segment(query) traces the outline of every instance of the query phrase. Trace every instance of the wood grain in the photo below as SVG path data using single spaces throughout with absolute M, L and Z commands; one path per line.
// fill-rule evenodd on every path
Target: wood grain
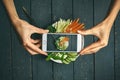
M 95 58 L 95 80 L 114 80 L 114 27 L 113 27 L 110 35 L 109 42 L 108 46 L 102 49 L 98 52 L 96 53 Z M 104 19 L 108 12 L 110 6 L 111 0 L 104 0 L 98 1 L 100 0 L 95 0 L 94 3 L 94 21 L 95 25 L 99 23 Z
M 117 17 L 115 24 L 115 54 L 114 52 L 115 56 L 115 66 L 114 64 L 115 68 L 115 74 L 114 72 L 115 76 L 115 80 L 119 80 L 120 78 L 120 26 L 119 28 L 120 24 L 120 12 L 119 15 Z
M 72 18 L 72 0 L 52 0 L 52 22 L 58 21 L 60 18 L 65 19 Z M 54 77 L 53 75 L 54 79 L 55 80 L 73 80 L 73 74 L 74 76 L 73 71 L 73 63 L 72 63 L 68 65 L 61 64 L 53 63 L 53 69 Z
M 31 0 L 31 15 L 35 20 L 38 26 L 36 27 L 43 28 L 47 28 L 48 25 L 51 24 L 51 0 Z M 47 62 L 45 59 L 46 57 L 42 55 L 38 54 L 40 55 L 33 56 L 33 65 L 32 63 L 33 69 L 33 80 L 53 80 L 53 73 L 52 66 L 52 62 Z
M 12 55 L 11 53 L 12 57 L 12 68 L 13 80 L 32 80 L 32 74 L 31 57 L 29 53 L 24 49 L 21 42 L 20 43 L 19 35 L 18 35 L 13 27 L 12 23 L 11 25 L 11 32 L 12 36 L 11 34 L 12 42 L 12 48 L 11 46 L 12 50 Z M 27 17 L 25 16 L 22 10 L 22 8 L 23 6 L 27 8 L 29 12 L 30 10 L 30 0 L 24 0 L 26 1 L 20 0 L 14 0 L 15 4 L 18 14 L 19 15 L 21 19 L 28 21 Z
M 69 65 L 62 64 L 58 64 L 51 61 L 47 62 L 45 60 L 46 57 L 42 55 L 31 56 L 23 47 L 20 42 L 18 35 L 14 29 L 8 16 L 3 4 L 2 5 L 2 1 L 0 1 L 0 80 L 120 80 L 120 48 L 119 50 L 120 44 L 119 45 L 120 38 L 119 34 L 120 28 L 119 29 L 120 22 L 120 14 L 118 15 L 114 25 L 113 26 L 110 37 L 108 46 L 104 48 L 97 53 L 96 54 L 80 56 L 74 63 L 70 63 Z M 72 19 L 79 18 L 82 23 L 85 23 L 86 29 L 88 29 L 101 22 L 106 16 L 109 10 L 110 4 L 114 1 L 112 0 L 14 0 L 17 11 L 20 18 L 25 20 L 31 23 L 27 17 L 24 14 L 22 10 L 22 6 L 24 6 L 30 13 L 30 14 L 35 20 L 37 24 L 36 28 L 37 27 L 46 29 L 48 25 L 52 24 L 54 22 L 59 20 L 59 18 L 68 19 L 68 18 Z M 92 43 L 92 42 L 97 39 L 92 37 L 94 36 L 86 36 L 85 39 L 85 46 L 86 46 Z
M 0 80 L 12 80 L 12 65 L 11 67 L 12 62 L 11 59 L 12 61 L 11 52 L 11 37 L 10 22 L 4 6 L 3 5 L 1 0 L 0 2 L 0 11 L 1 9 L 0 14 Z
M 94 58 L 93 54 L 91 55 L 87 55 L 81 56 L 75 61 L 74 66 L 74 80 L 94 80 Z M 92 27 L 93 25 L 93 17 L 94 19 L 93 15 L 94 17 L 93 12 L 93 0 L 74 0 L 73 9 L 73 14 L 74 18 L 80 18 L 80 21 L 85 24 L 85 28 L 88 29 Z M 93 37 L 91 36 L 85 36 L 85 46 L 86 46 L 92 43 L 93 41 Z

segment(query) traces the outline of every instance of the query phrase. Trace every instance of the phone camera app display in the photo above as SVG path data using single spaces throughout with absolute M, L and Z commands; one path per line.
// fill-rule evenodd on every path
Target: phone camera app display
M 77 35 L 73 35 L 59 34 L 47 34 L 47 51 L 77 51 Z

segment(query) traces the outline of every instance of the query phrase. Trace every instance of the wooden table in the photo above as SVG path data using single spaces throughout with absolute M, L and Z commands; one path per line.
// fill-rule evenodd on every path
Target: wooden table
M 80 56 L 75 62 L 68 65 L 62 64 L 58 64 L 51 61 L 47 62 L 45 60 L 46 57 L 41 55 L 31 56 L 23 47 L 19 41 L 18 36 L 13 28 L 13 26 L 10 21 L 5 9 L 1 0 L 0 5 L 0 80 L 120 80 L 120 14 L 118 15 L 114 25 L 113 26 L 110 37 L 108 46 L 101 50 L 95 54 L 90 55 Z M 45 28 L 50 24 L 54 22 L 60 18 L 66 19 L 71 18 L 71 19 L 80 18 L 80 21 L 86 24 L 86 28 L 90 28 L 95 25 L 102 21 L 105 17 L 108 11 L 110 4 L 114 2 L 110 0 L 15 0 L 15 4 L 19 15 L 20 17 L 21 18 L 29 22 L 30 22 L 26 16 L 24 14 L 22 10 L 22 6 L 26 7 L 35 20 L 38 24 L 40 28 Z M 86 36 L 85 39 L 85 45 L 92 43 L 96 39 L 92 36 Z

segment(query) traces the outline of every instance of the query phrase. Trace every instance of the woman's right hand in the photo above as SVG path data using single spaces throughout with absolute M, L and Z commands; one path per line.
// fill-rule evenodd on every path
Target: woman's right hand
M 15 27 L 16 30 L 20 36 L 21 39 L 24 47 L 31 55 L 40 54 L 47 55 L 47 53 L 43 51 L 39 48 L 41 45 L 41 41 L 39 40 L 35 40 L 31 38 L 31 36 L 33 33 L 44 34 L 42 33 L 47 33 L 50 31 L 42 29 L 41 29 L 34 26 L 23 20 L 19 19 L 17 20 L 13 23 Z

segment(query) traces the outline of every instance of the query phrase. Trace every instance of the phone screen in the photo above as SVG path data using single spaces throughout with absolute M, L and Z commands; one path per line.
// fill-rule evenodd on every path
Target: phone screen
M 65 34 L 47 34 L 47 51 L 75 51 L 76 53 L 77 49 L 77 34 L 71 34 L 73 35 L 69 34 L 71 35 Z M 66 50 L 61 50 L 57 49 L 56 45 L 55 44 L 56 40 L 61 37 L 68 37 L 69 39 L 69 44 Z

